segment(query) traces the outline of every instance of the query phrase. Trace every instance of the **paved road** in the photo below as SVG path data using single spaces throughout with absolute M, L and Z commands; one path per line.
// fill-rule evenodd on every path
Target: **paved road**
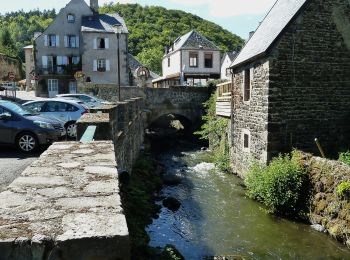
M 18 152 L 15 148 L 9 147 L 0 147 L 0 192 L 6 189 L 7 186 L 22 173 L 24 169 L 30 165 L 34 160 L 40 156 L 40 152 L 32 155 L 28 155 Z

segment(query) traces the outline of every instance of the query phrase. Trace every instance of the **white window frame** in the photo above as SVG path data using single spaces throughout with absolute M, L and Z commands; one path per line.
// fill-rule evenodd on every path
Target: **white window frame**
M 70 13 L 68 14 L 67 15 L 67 19 L 68 23 L 75 23 L 75 19 L 76 19 L 74 14 Z M 71 17 L 73 17 L 73 19 L 68 19 Z
M 189 52 L 189 67 L 192 68 L 198 68 L 199 64 L 198 65 L 199 57 L 199 53 L 197 52 Z M 195 57 L 191 57 L 191 55 L 195 55 Z M 193 65 L 194 64 L 196 65 Z
M 251 134 L 249 130 L 247 129 L 242 129 L 241 140 L 242 138 L 242 151 L 245 152 L 250 152 L 251 142 Z M 246 134 L 248 137 L 248 147 L 245 147 L 245 140 L 244 138 Z
M 79 48 L 79 37 L 75 35 L 66 35 L 65 38 L 65 47 L 70 48 Z
M 102 72 L 108 71 L 107 70 L 107 60 L 105 59 L 98 59 L 97 62 L 97 71 Z
M 252 82 L 253 78 L 254 68 L 251 67 L 251 68 L 244 69 L 242 72 L 243 79 L 242 82 L 243 103 L 246 104 L 250 104 L 250 103 L 252 96 Z M 249 94 L 249 98 L 250 99 L 246 100 L 245 91 L 246 71 L 249 70 L 250 72 L 249 88 L 250 88 Z
M 49 34 L 48 37 L 48 47 L 57 47 L 57 35 L 53 34 Z
M 58 84 L 58 79 L 48 79 L 48 92 L 56 92 L 56 91 L 58 92 L 59 85 Z M 55 87 L 55 89 L 54 90 L 51 88 Z

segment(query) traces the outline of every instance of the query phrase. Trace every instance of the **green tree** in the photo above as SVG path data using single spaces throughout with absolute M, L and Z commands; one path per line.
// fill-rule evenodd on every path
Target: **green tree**
M 145 49 L 140 52 L 137 56 L 137 59 L 143 64 L 148 67 L 155 72 L 159 74 L 161 74 L 162 70 L 161 66 L 161 62 L 160 62 L 163 56 L 163 52 L 162 49 L 156 48 L 152 48 L 148 49 Z

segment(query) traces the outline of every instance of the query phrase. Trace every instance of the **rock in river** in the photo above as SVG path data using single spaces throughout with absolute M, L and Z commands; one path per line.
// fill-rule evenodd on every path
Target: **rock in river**
M 163 181 L 165 185 L 170 186 L 175 186 L 181 183 L 181 178 L 175 175 L 167 174 L 163 176 Z
M 172 197 L 169 197 L 163 200 L 163 206 L 174 212 L 178 210 L 180 208 L 181 204 L 178 200 Z

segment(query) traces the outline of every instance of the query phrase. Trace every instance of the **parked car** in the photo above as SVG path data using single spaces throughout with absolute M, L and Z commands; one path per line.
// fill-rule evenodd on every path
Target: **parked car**
M 40 145 L 49 144 L 60 139 L 60 138 L 65 137 L 66 133 L 63 122 L 38 115 L 27 110 L 19 104 L 8 101 L 0 101 L 0 144 L 14 144 L 22 151 L 27 153 L 35 151 Z
M 35 112 L 40 113 L 40 114 L 58 119 L 64 122 L 64 125 L 66 129 L 67 136 L 71 138 L 75 138 L 77 129 L 76 122 L 81 116 L 89 111 L 88 107 L 81 102 L 76 102 L 71 100 L 53 99 L 47 99 L 49 100 L 32 101 L 24 103 L 23 106 L 29 110 Z
M 83 94 L 63 94 L 55 96 L 58 98 L 67 99 L 79 100 L 83 102 L 89 107 L 91 108 L 100 106 L 105 105 L 109 105 L 113 104 L 113 103 L 99 99 L 95 97 L 89 95 Z

